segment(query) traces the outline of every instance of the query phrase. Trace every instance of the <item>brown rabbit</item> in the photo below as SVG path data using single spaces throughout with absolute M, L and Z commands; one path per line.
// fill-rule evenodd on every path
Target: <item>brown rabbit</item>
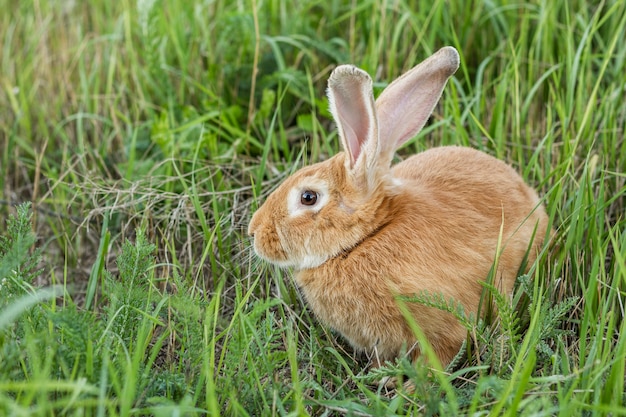
M 295 269 L 295 280 L 318 319 L 340 332 L 355 348 L 372 353 L 380 361 L 390 360 L 415 344 L 417 339 L 397 306 L 397 296 L 423 293 L 438 294 L 461 303 L 466 313 L 477 313 L 482 287 L 495 261 L 497 268 L 494 282 L 506 295 L 511 293 L 519 269 L 527 253 L 529 264 L 534 261 L 548 229 L 548 218 L 536 194 L 510 166 L 484 153 L 464 147 L 440 147 L 417 154 L 390 168 L 395 150 L 423 127 L 437 102 L 448 79 L 459 67 L 459 55 L 453 47 L 445 47 L 389 85 L 375 102 L 370 75 L 352 65 L 338 66 L 329 77 L 328 90 L 331 111 L 337 124 L 344 151 L 326 161 L 303 168 L 285 180 L 252 217 L 249 227 L 257 254 L 271 263 Z M 455 356 L 466 336 L 466 330 L 450 313 L 410 302 L 408 307 L 444 366 Z

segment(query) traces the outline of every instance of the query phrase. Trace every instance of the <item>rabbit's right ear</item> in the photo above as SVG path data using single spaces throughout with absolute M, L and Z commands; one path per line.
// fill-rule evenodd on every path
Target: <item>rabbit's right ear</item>
M 352 65 L 340 65 L 333 71 L 328 81 L 328 94 L 330 109 L 338 128 L 338 132 L 342 142 L 343 147 L 349 158 L 346 162 L 347 169 L 354 173 L 365 173 L 368 167 L 375 161 L 378 148 L 378 124 L 372 88 L 372 80 L 366 72 Z

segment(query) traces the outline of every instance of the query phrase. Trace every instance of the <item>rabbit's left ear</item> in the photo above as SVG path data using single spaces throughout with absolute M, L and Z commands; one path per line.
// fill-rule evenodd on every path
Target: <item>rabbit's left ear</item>
M 385 148 L 393 148 L 392 152 L 408 140 L 412 138 L 422 129 L 440 98 L 447 81 L 458 69 L 460 62 L 459 53 L 452 47 L 444 47 L 393 82 L 382 92 L 376 102 L 379 121 L 379 132 L 381 141 L 386 143 Z

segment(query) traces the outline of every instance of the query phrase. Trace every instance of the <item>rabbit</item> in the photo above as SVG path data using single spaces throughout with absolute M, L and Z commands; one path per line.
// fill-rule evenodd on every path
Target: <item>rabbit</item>
M 414 360 L 420 355 L 417 339 L 398 306 L 397 297 L 425 293 L 440 295 L 461 304 L 466 314 L 477 314 L 484 282 L 496 264 L 492 283 L 504 294 L 510 295 L 519 270 L 525 260 L 529 266 L 535 260 L 549 229 L 549 220 L 538 196 L 509 165 L 485 153 L 466 147 L 445 146 L 424 151 L 391 166 L 396 149 L 419 132 L 430 117 L 447 81 L 459 67 L 459 55 L 453 47 L 444 47 L 393 82 L 374 101 L 371 77 L 366 72 L 351 65 L 339 65 L 330 75 L 327 92 L 331 112 L 336 123 L 343 150 L 328 160 L 302 168 L 284 181 L 252 216 L 248 229 L 257 255 L 268 262 L 294 270 L 294 280 L 318 320 L 336 330 L 358 351 L 364 351 L 374 359 L 374 367 L 396 358 L 416 345 L 411 354 Z M 451 313 L 417 303 L 406 303 L 407 307 L 444 367 L 456 356 L 468 332 Z

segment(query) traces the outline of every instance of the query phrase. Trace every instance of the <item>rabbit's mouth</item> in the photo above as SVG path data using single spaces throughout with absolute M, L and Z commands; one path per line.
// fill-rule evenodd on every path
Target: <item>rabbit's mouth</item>
M 253 235 L 253 248 L 257 256 L 266 261 L 279 266 L 289 266 L 288 257 L 286 252 L 283 248 L 281 240 L 277 233 L 268 233 L 263 231 L 257 230 Z
M 270 256 L 269 256 L 261 250 L 258 247 L 255 243 L 254 250 L 257 256 L 266 261 L 282 268 L 293 268 L 296 270 L 301 270 L 315 268 L 323 264 L 328 260 L 328 256 L 323 256 L 307 254 L 300 259 L 282 259 Z
M 307 251 L 304 245 L 296 245 L 299 247 L 294 247 L 288 244 L 290 238 L 283 235 L 279 229 L 275 233 L 258 235 L 256 232 L 254 236 L 254 250 L 256 255 L 268 262 L 283 268 L 293 268 L 297 270 L 309 269 L 318 267 L 327 261 L 329 257 L 327 254 L 315 254 Z

